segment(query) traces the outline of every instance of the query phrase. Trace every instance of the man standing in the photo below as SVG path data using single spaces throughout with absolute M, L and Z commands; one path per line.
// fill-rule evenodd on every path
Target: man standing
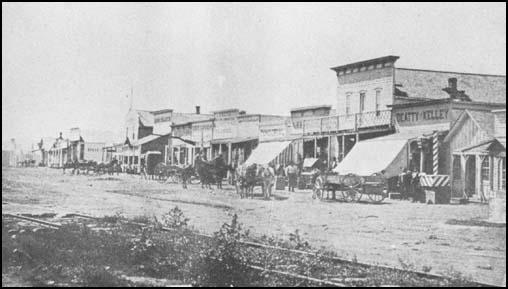
M 147 178 L 146 167 L 145 163 L 145 159 L 141 159 L 140 162 L 140 171 L 141 171 L 140 173 L 142 177 L 146 180 Z
M 288 191 L 293 192 L 294 192 L 294 189 L 297 185 L 297 181 L 298 167 L 292 162 L 291 162 L 286 169 L 286 174 L 288 177 Z

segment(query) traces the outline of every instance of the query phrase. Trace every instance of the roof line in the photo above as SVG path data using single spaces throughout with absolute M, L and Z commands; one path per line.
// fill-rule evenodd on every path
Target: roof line
M 396 67 L 396 69 L 404 70 L 419 71 L 428 72 L 447 73 L 459 74 L 466 75 L 486 76 L 498 77 L 502 77 L 506 78 L 506 75 L 494 74 L 488 74 L 474 73 L 462 72 L 450 71 L 440 70 L 422 69 L 408 68 Z
M 330 68 L 330 69 L 335 71 L 342 70 L 346 68 L 361 66 L 369 65 L 371 64 L 389 61 L 390 62 L 394 62 L 398 60 L 400 56 L 389 55 L 388 56 L 384 56 L 376 58 L 360 61 L 355 62 Z

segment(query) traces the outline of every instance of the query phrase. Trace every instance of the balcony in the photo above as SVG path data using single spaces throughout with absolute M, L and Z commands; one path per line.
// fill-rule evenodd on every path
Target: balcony
M 379 127 L 383 127 L 384 128 L 392 125 L 391 116 L 391 110 L 384 110 L 380 111 L 376 111 L 344 115 L 331 116 L 311 118 L 303 120 L 302 128 L 304 135 L 323 134 L 327 134 L 345 131 L 356 131 Z

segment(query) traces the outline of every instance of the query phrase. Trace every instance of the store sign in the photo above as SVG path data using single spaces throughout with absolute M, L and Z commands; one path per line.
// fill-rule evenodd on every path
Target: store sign
M 449 110 L 448 108 L 444 109 L 435 108 L 435 109 L 411 110 L 412 111 L 395 112 L 394 114 L 397 122 L 402 125 L 406 124 L 427 123 L 444 122 L 448 121 L 448 114 Z
M 172 112 L 165 112 L 167 113 L 158 114 L 154 116 L 154 123 L 168 122 L 171 121 L 172 116 Z

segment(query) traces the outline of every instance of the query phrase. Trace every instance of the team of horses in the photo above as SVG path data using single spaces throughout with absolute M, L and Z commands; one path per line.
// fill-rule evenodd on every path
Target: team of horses
M 99 174 L 104 174 L 113 175 L 115 172 L 117 175 L 122 171 L 118 162 L 114 160 L 108 163 L 98 163 L 94 161 L 90 161 L 80 162 L 76 161 L 67 163 L 62 166 L 64 175 L 67 170 L 71 170 L 71 174 L 88 174 L 92 173 Z
M 191 178 L 198 178 L 203 189 L 212 189 L 212 185 L 216 185 L 217 189 L 222 189 L 222 184 L 229 171 L 231 183 L 235 186 L 237 192 L 241 198 L 254 198 L 254 187 L 260 186 L 265 199 L 270 199 L 275 181 L 275 175 L 272 167 L 253 164 L 247 165 L 240 165 L 235 169 L 230 165 L 226 164 L 222 158 L 216 158 L 211 161 L 207 161 L 200 158 L 196 158 L 194 165 L 182 167 L 171 165 L 167 165 L 162 162 L 156 165 L 149 173 L 152 179 L 156 179 L 166 181 L 171 178 L 180 182 L 185 190 L 190 182 Z M 122 170 L 120 164 L 115 160 L 108 163 L 98 163 L 93 161 L 77 162 L 77 161 L 64 164 L 63 169 L 64 175 L 67 170 L 71 170 L 71 174 L 107 174 L 112 175 L 116 172 L 117 176 Z
M 211 189 L 214 184 L 218 189 L 222 189 L 222 184 L 228 173 L 230 174 L 231 182 L 235 187 L 237 192 L 241 198 L 254 198 L 254 186 L 260 186 L 262 190 L 264 198 L 268 199 L 271 197 L 272 191 L 275 181 L 275 175 L 273 169 L 267 166 L 263 166 L 254 164 L 248 165 L 241 165 L 235 169 L 230 165 L 226 164 L 221 158 L 217 158 L 211 161 L 207 161 L 197 157 L 193 166 L 182 167 L 167 165 L 161 163 L 157 165 L 154 171 L 158 178 L 164 180 L 176 176 L 176 180 L 182 183 L 183 188 L 187 188 L 187 185 L 192 177 L 198 178 L 201 184 L 202 188 Z

